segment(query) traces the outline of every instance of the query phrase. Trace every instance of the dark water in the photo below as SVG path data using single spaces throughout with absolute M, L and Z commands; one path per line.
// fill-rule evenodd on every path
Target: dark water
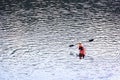
M 120 33 L 120 8 L 119 4 L 120 4 L 119 0 L 108 1 L 100 0 L 64 0 L 58 1 L 50 0 L 52 1 L 44 0 L 39 1 L 37 0 L 16 0 L 18 1 L 1 0 L 0 5 L 0 71 L 0 79 L 3 80 L 36 80 L 34 79 L 41 80 L 39 79 L 46 80 L 79 80 L 77 79 L 84 80 L 115 80 L 119 79 L 120 72 L 119 68 L 120 64 Z M 78 53 L 77 46 L 70 48 L 69 45 L 71 44 L 75 44 L 78 42 L 82 42 L 86 49 L 87 54 L 85 60 L 79 60 L 76 56 Z M 94 42 L 88 42 L 89 39 L 94 39 Z
M 44 8 L 45 9 L 49 7 L 50 9 L 50 7 L 53 8 L 53 7 L 58 9 L 63 8 L 66 10 L 71 11 L 71 8 L 81 9 L 90 10 L 91 12 L 95 12 L 95 13 L 102 10 L 102 11 L 116 13 L 120 13 L 120 1 L 118 0 L 106 0 L 108 1 L 100 0 L 1 0 L 0 3 L 0 8 L 1 12 L 0 12 L 3 16 L 4 14 L 3 10 L 4 11 L 8 13 L 12 13 L 21 9 L 29 10 L 30 9 Z M 86 4 L 83 4 L 84 3 Z M 97 9 L 99 10 L 96 10 Z

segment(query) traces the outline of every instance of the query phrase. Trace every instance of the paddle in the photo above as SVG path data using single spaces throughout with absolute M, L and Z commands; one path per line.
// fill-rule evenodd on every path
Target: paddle
M 88 42 L 90 42 L 94 41 L 94 39 L 89 39 Z M 71 44 L 71 45 L 68 46 L 71 47 L 72 47 L 76 45 L 75 43 L 75 45 Z
M 72 47 L 76 45 L 71 44 L 73 45 L 69 45 L 69 47 Z
M 89 43 L 90 42 L 94 41 L 94 39 L 89 39 Z

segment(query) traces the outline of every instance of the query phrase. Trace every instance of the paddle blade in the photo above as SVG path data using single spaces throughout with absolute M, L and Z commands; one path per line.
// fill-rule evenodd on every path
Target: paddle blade
M 94 39 L 90 39 L 89 42 L 95 41 L 94 40 Z
M 73 47 L 75 45 L 69 45 L 69 47 Z

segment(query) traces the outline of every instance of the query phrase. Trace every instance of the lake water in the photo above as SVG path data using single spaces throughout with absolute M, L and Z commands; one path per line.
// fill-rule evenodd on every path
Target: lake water
M 116 13 L 108 12 L 103 11 L 98 9 L 95 10 L 96 12 L 91 11 L 90 7 L 91 6 L 85 3 L 80 2 L 78 3 L 85 6 L 81 9 L 77 9 L 75 6 L 75 3 L 68 4 L 66 3 L 68 10 L 64 7 L 58 6 L 62 4 L 57 4 L 57 7 L 52 4 L 45 8 L 39 7 L 35 7 L 35 9 L 30 9 L 26 10 L 24 9 L 20 9 L 10 14 L 3 11 L 4 15 L 0 15 L 0 80 L 119 80 L 120 76 L 120 39 L 120 15 Z M 86 58 L 81 60 L 75 55 L 79 53 L 77 46 L 69 47 L 69 45 L 77 43 L 81 41 L 86 49 Z M 95 40 L 92 42 L 88 42 L 90 38 Z

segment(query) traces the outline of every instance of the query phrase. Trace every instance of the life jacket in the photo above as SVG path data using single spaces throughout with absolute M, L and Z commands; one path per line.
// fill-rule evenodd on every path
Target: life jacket
M 80 54 L 84 54 L 85 56 L 85 50 L 83 46 L 82 45 L 80 46 L 79 47 Z

